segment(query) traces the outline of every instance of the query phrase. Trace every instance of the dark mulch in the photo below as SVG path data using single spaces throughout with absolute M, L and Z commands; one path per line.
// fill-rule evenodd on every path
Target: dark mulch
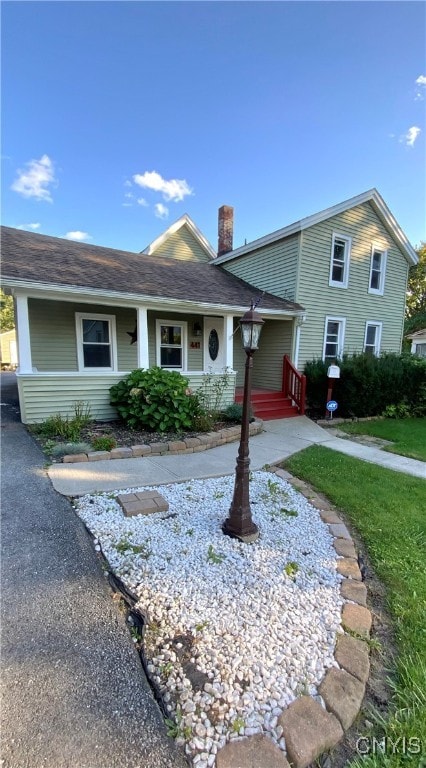
M 96 438 L 102 436 L 112 436 L 116 441 L 117 447 L 130 447 L 134 445 L 148 444 L 156 442 L 168 442 L 197 436 L 201 433 L 195 431 L 166 433 L 155 432 L 146 430 L 132 430 L 119 420 L 115 422 L 94 422 L 82 430 L 81 435 L 81 440 L 90 443 Z M 216 422 L 212 427 L 212 431 L 218 431 L 227 426 L 231 426 L 231 422 Z

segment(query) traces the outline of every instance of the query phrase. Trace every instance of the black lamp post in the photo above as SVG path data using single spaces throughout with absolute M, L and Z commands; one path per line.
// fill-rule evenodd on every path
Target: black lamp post
M 249 418 L 251 387 L 251 373 L 253 365 L 253 354 L 258 348 L 261 330 L 264 323 L 263 318 L 254 310 L 253 305 L 240 320 L 243 346 L 246 353 L 245 375 L 241 435 L 236 467 L 236 473 L 233 500 L 229 511 L 229 515 L 222 525 L 222 529 L 224 533 L 245 543 L 255 542 L 259 535 L 259 531 L 252 519 L 249 497 Z

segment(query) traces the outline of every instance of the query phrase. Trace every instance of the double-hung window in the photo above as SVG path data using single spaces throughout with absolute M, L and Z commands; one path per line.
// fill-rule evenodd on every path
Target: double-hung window
M 333 361 L 339 359 L 343 353 L 346 319 L 347 318 L 327 316 L 325 320 L 325 327 L 323 353 L 323 361 Z
M 384 291 L 385 272 L 386 266 L 387 251 L 373 246 L 372 248 L 369 283 L 369 293 L 380 295 L 383 295 Z
M 347 236 L 341 235 L 334 233 L 332 239 L 332 245 L 330 266 L 329 283 L 330 287 L 338 287 L 347 288 L 349 273 L 349 267 L 351 244 L 351 238 Z
M 186 347 L 186 323 L 157 320 L 156 326 L 157 346 L 157 365 L 163 368 L 181 370 L 185 369 L 186 365 L 185 353 Z
M 378 356 L 380 352 L 381 339 L 382 331 L 382 323 L 378 321 L 367 321 L 365 331 L 364 347 L 364 351 L 373 355 Z
M 87 371 L 100 370 L 104 371 L 111 370 L 116 370 L 117 366 L 115 347 L 115 316 L 110 315 L 82 313 L 76 313 L 76 326 L 77 348 L 78 366 L 79 370 Z

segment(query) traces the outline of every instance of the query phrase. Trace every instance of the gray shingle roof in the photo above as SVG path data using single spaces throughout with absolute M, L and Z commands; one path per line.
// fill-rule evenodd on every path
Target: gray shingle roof
M 52 285 L 128 294 L 229 306 L 249 306 L 252 299 L 259 296 L 260 290 L 236 277 L 222 268 L 209 263 L 185 262 L 173 259 L 123 251 L 51 237 L 1 226 L 2 273 L 4 283 L 9 279 Z M 259 308 L 290 312 L 303 310 L 300 305 L 265 293 Z

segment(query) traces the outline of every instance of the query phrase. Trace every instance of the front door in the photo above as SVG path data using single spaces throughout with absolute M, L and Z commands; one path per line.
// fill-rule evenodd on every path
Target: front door
M 225 364 L 224 331 L 224 319 L 220 317 L 204 317 L 204 371 L 221 372 L 223 371 Z

